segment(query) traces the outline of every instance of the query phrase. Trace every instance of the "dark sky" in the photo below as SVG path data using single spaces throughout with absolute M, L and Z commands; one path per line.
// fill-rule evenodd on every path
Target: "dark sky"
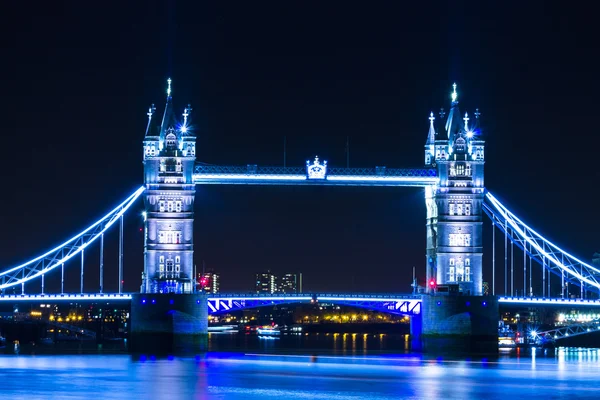
M 288 136 L 288 165 L 300 165 L 317 154 L 334 166 L 343 166 L 345 137 L 350 136 L 351 166 L 421 167 L 430 111 L 449 106 L 450 84 L 457 81 L 462 112 L 480 108 L 487 141 L 486 186 L 534 228 L 586 261 L 600 248 L 598 195 L 599 95 L 598 23 L 594 10 L 555 2 L 447 2 L 364 2 L 359 7 L 343 2 L 280 2 L 264 6 L 254 2 L 40 2 L 28 2 L 8 13 L 2 27 L 2 119 L 10 124 L 3 129 L 3 188 L 0 198 L 0 270 L 15 265 L 69 238 L 112 208 L 142 183 L 141 148 L 150 103 L 162 112 L 166 77 L 172 76 L 174 102 L 180 110 L 189 102 L 193 107 L 192 121 L 198 136 L 198 161 L 224 165 L 282 165 L 282 137 Z M 196 199 L 195 258 L 221 273 L 223 291 L 252 290 L 253 273 L 270 268 L 274 272 L 303 271 L 306 291 L 409 291 L 413 265 L 424 276 L 425 210 L 422 190 L 406 188 L 247 187 L 199 186 Z M 138 290 L 142 268 L 141 201 L 126 221 L 125 291 Z M 116 231 L 106 245 L 107 290 L 116 289 Z M 97 289 L 97 250 L 86 253 L 86 289 Z M 67 289 L 78 289 L 78 262 L 69 265 Z M 490 229 L 486 229 L 485 280 L 490 280 Z M 58 273 L 47 284 L 57 286 Z

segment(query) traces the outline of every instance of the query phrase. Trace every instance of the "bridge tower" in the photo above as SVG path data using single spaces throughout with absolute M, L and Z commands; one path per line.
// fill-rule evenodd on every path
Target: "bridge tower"
M 144 270 L 142 278 L 141 293 L 178 293 L 189 294 L 195 292 L 194 277 L 193 244 L 193 233 L 195 186 L 192 179 L 196 150 L 195 136 L 189 125 L 190 105 L 185 108 L 181 119 L 177 119 L 173 108 L 171 92 L 171 79 L 168 79 L 167 99 L 161 122 L 158 126 L 153 124 L 154 104 L 148 111 L 148 124 L 143 146 L 144 182 L 146 187 L 145 196 L 145 211 Z
M 427 268 L 427 287 L 430 294 L 437 285 L 457 284 L 463 294 L 481 296 L 482 292 L 482 256 L 483 252 L 482 233 L 482 204 L 484 197 L 484 143 L 479 125 L 479 110 L 475 111 L 473 119 L 467 113 L 461 116 L 456 88 L 454 83 L 451 106 L 443 129 L 445 133 L 442 138 L 436 131 L 435 117 L 432 112 L 429 117 L 430 125 L 425 150 L 425 164 L 437 169 L 439 180 L 439 186 L 426 188 L 427 224 L 427 244 L 426 248 Z M 446 115 L 442 108 L 439 120 L 444 121 Z

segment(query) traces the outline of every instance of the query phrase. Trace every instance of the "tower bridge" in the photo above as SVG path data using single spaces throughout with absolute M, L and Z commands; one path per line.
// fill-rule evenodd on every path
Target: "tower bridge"
M 538 304 L 600 305 L 599 301 L 586 299 L 587 293 L 600 291 L 600 269 L 578 259 L 543 237 L 509 210 L 496 196 L 486 190 L 484 182 L 485 142 L 480 126 L 479 109 L 470 115 L 459 110 L 458 94 L 454 85 L 448 113 L 430 114 L 424 150 L 424 166 L 412 169 L 400 169 L 375 166 L 368 168 L 340 168 L 328 165 L 326 160 L 315 157 L 296 167 L 262 166 L 251 164 L 243 166 L 214 166 L 197 162 L 196 138 L 191 120 L 191 105 L 186 106 L 180 116 L 175 112 L 169 78 L 165 108 L 157 119 L 155 107 L 150 107 L 143 146 L 144 184 L 104 217 L 61 245 L 18 266 L 0 270 L 0 301 L 74 300 L 78 301 L 121 300 L 132 302 L 133 327 L 141 326 L 140 333 L 170 324 L 153 323 L 153 319 L 164 321 L 177 313 L 187 316 L 196 331 L 205 331 L 207 313 L 287 302 L 328 301 L 412 315 L 417 330 L 426 333 L 453 333 L 476 335 L 495 329 L 498 303 Z M 229 185 L 364 186 L 401 186 L 423 188 L 426 207 L 426 245 L 425 250 L 426 293 L 419 295 L 360 295 L 356 294 L 279 296 L 222 295 L 209 297 L 196 292 L 193 231 L 195 191 L 196 185 Z M 144 201 L 144 265 L 139 294 L 122 293 L 123 249 L 123 217 L 140 196 Z M 497 246 L 492 246 L 491 296 L 484 296 L 482 263 L 484 248 L 482 231 L 485 214 L 492 222 L 494 245 L 497 231 L 504 234 L 504 291 L 496 291 L 497 266 L 495 254 Z M 118 293 L 105 293 L 104 288 L 103 250 L 104 237 L 116 221 L 120 221 L 119 274 Z M 97 243 L 100 247 L 100 286 L 95 294 L 86 293 L 84 285 L 85 249 Z M 76 271 L 80 279 L 80 292 L 75 294 L 64 293 L 64 270 Z M 61 275 L 61 293 L 45 293 L 45 277 Z M 515 283 L 514 249 L 515 244 L 523 259 L 516 272 L 523 275 L 521 290 Z M 468 327 L 451 323 L 457 315 L 469 321 Z M 539 268 L 542 276 L 541 284 L 533 280 L 533 268 Z M 510 286 L 508 275 L 508 243 L 511 243 Z M 577 287 L 579 299 L 571 299 L 573 285 Z M 30 293 L 35 282 L 40 284 L 40 293 Z M 558 298 L 552 296 L 557 286 L 561 289 Z M 19 287 L 22 294 L 13 294 Z

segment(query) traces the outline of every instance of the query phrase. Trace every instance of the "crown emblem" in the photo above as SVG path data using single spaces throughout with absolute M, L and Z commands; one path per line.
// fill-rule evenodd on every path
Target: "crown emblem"
M 307 175 L 308 179 L 325 179 L 327 170 L 327 161 L 325 161 L 321 164 L 319 160 L 318 156 L 316 156 L 314 162 L 311 164 L 308 160 L 306 161 Z

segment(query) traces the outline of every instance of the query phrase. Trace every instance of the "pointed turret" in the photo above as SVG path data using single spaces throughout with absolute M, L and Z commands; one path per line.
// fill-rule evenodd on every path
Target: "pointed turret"
M 435 118 L 433 112 L 431 112 L 429 117 L 430 125 L 427 140 L 425 146 L 425 165 L 431 165 L 435 154 L 435 138 L 436 134 L 435 130 L 434 123 Z
M 434 122 L 435 118 L 433 112 L 431 112 L 429 117 L 430 123 L 427 142 L 426 144 L 431 145 L 435 143 L 435 135 L 436 135 L 434 126 Z

